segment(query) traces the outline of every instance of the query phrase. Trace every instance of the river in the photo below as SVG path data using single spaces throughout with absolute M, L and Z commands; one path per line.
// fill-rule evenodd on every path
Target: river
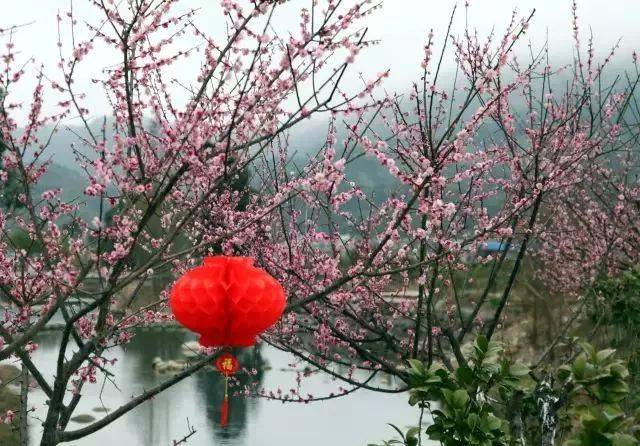
M 204 370 L 172 387 L 96 433 L 68 444 L 82 446 L 147 446 L 168 445 L 184 437 L 192 426 L 197 432 L 187 441 L 189 446 L 211 445 L 244 446 L 300 445 L 309 446 L 362 446 L 394 437 L 394 431 L 385 423 L 394 423 L 404 428 L 417 423 L 417 411 L 407 404 L 408 394 L 389 394 L 360 390 L 345 397 L 309 404 L 283 403 L 262 399 L 233 396 L 231 403 L 228 427 L 219 426 L 219 409 L 223 392 L 223 382 L 215 370 Z M 114 368 L 115 384 L 101 378 L 94 384 L 86 384 L 82 390 L 83 397 L 75 413 L 98 419 L 128 401 L 131 397 L 167 379 L 171 375 L 157 373 L 151 366 L 154 358 L 179 359 L 183 357 L 183 344 L 194 339 L 190 333 L 177 329 L 154 328 L 139 331 L 131 344 L 107 351 L 106 358 L 118 358 Z M 290 367 L 295 361 L 291 355 L 262 344 L 257 351 L 250 350 L 243 356 L 242 363 L 263 362 L 266 366 L 252 379 L 267 390 L 295 388 L 296 371 Z M 37 340 L 39 347 L 34 354 L 34 362 L 52 378 L 60 335 L 56 331 L 40 335 Z M 316 396 L 326 395 L 337 390 L 340 384 L 326 374 L 316 373 L 303 380 L 301 391 Z M 30 443 L 36 445 L 41 434 L 41 423 L 46 409 L 44 392 L 36 390 L 29 394 L 29 404 L 37 406 L 30 423 Z M 70 422 L 68 429 L 73 430 L 86 426 L 86 419 Z M 394 386 L 393 378 L 381 377 L 377 384 Z

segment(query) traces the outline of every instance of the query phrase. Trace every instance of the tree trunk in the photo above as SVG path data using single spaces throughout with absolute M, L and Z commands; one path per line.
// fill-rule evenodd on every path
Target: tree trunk
M 21 446 L 29 446 L 28 435 L 28 412 L 29 414 L 28 401 L 29 373 L 25 364 L 23 362 L 22 367 L 21 385 L 20 400 L 20 442 Z
M 524 393 L 521 390 L 514 393 L 513 397 L 509 402 L 507 408 L 507 415 L 512 434 L 515 439 L 515 444 L 519 446 L 526 446 L 526 441 L 524 433 L 524 425 L 522 417 L 522 406 Z
M 58 443 L 56 438 L 56 434 L 55 430 L 45 430 L 42 437 L 40 442 L 40 446 L 56 446 Z
M 553 379 L 551 375 L 547 375 L 536 388 L 534 392 L 535 399 L 538 407 L 538 416 L 540 424 L 540 446 L 554 446 L 557 422 L 557 411 L 561 404 L 561 399 L 557 396 L 553 390 Z

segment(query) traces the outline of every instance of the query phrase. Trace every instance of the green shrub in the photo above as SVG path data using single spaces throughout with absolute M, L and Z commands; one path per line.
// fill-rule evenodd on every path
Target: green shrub
M 483 446 L 503 446 L 527 444 L 553 444 L 561 438 L 566 446 L 627 446 L 639 444 L 637 421 L 634 415 L 624 410 L 623 403 L 629 399 L 629 372 L 625 363 L 616 357 L 613 349 L 597 350 L 588 343 L 581 344 L 582 352 L 567 364 L 540 379 L 525 365 L 507 360 L 500 344 L 479 336 L 469 354 L 468 364 L 451 371 L 436 366 L 428 367 L 418 360 L 409 360 L 410 394 L 408 403 L 430 414 L 433 422 L 424 431 L 428 439 L 437 441 L 446 446 L 478 445 Z M 415 446 L 420 443 L 419 427 L 413 427 L 406 435 L 394 426 L 402 439 L 386 441 L 383 445 L 398 445 Z

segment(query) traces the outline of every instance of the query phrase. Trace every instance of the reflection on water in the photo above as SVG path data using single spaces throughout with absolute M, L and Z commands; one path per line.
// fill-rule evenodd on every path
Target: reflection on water
M 236 396 L 231 399 L 229 424 L 225 429 L 219 426 L 220 410 L 224 389 L 222 378 L 211 368 L 200 372 L 172 387 L 95 434 L 70 444 L 86 446 L 117 444 L 121 446 L 146 446 L 169 445 L 188 434 L 188 424 L 198 431 L 188 441 L 188 446 L 221 445 L 236 446 L 287 445 L 324 446 L 328 444 L 358 446 L 394 436 L 386 424 L 392 421 L 402 426 L 416 424 L 416 413 L 407 403 L 407 395 L 383 394 L 361 390 L 345 398 L 310 404 L 283 404 L 278 402 Z M 132 397 L 168 378 L 151 369 L 153 358 L 178 359 L 183 357 L 182 344 L 195 338 L 183 330 L 148 329 L 141 331 L 127 347 L 110 350 L 105 357 L 118 359 L 114 368 L 116 378 L 114 383 L 104 380 L 84 386 L 82 399 L 75 414 L 89 414 L 97 419 L 128 401 Z M 241 376 L 241 386 L 253 380 L 268 390 L 289 389 L 295 386 L 295 374 L 287 367 L 293 360 L 292 356 L 263 345 L 259 350 L 247 349 L 240 359 L 244 367 L 259 366 L 263 361 L 272 368 L 260 369 L 256 376 Z M 33 357 L 37 365 L 51 374 L 54 370 L 59 334 L 49 333 L 36 341 L 41 345 Z M 336 391 L 339 384 L 326 375 L 318 374 L 303 381 L 302 394 L 325 395 Z M 44 419 L 45 399 L 43 392 L 37 391 L 30 394 L 30 404 L 36 404 L 36 416 Z M 30 424 L 32 443 L 37 445 L 41 430 L 40 422 L 32 420 Z M 85 425 L 77 422 L 70 422 L 70 431 Z

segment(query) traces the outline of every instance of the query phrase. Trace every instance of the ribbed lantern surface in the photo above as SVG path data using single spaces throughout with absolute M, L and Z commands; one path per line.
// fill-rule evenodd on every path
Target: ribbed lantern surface
M 177 320 L 187 328 L 200 334 L 200 344 L 207 347 L 217 346 L 246 347 L 254 344 L 256 336 L 270 327 L 278 321 L 285 307 L 286 300 L 283 288 L 275 279 L 263 270 L 253 265 L 253 259 L 245 257 L 213 256 L 204 258 L 204 264 L 189 271 L 176 282 L 171 292 L 170 305 Z

